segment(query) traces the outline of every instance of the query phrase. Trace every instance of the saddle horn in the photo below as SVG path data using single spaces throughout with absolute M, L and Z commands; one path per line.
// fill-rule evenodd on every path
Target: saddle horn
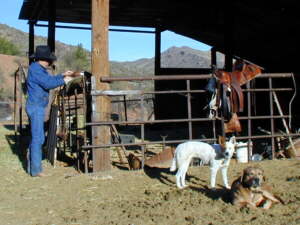
M 261 70 L 265 70 L 265 68 L 258 65 L 250 61 L 237 56 L 235 56 L 233 57 L 237 60 L 242 60 L 247 63 L 250 64 L 254 65 L 261 69 Z

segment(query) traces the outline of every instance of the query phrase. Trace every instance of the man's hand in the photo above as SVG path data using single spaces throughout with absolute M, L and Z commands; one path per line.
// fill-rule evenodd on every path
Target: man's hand
M 74 72 L 72 71 L 67 71 L 62 74 L 64 77 L 73 77 Z

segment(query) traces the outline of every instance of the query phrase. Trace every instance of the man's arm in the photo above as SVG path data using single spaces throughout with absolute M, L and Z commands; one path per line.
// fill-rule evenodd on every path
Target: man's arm
M 40 70 L 34 72 L 34 78 L 39 85 L 43 87 L 43 88 L 48 90 L 51 89 L 61 86 L 65 84 L 64 78 L 65 77 L 61 74 L 54 76 L 49 75 L 47 72 Z

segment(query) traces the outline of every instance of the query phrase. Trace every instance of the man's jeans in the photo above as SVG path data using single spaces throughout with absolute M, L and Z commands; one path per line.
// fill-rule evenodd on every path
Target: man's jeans
M 42 146 L 44 142 L 45 138 L 44 129 L 44 117 L 45 111 L 44 107 L 39 106 L 31 104 L 27 104 L 26 107 L 26 111 L 28 116 L 30 120 L 31 134 L 31 139 L 29 147 L 28 162 L 27 171 L 30 175 L 35 176 L 40 173 L 42 172 Z

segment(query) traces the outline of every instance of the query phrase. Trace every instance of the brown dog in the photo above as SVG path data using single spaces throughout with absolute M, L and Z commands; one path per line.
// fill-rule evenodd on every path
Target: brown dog
M 128 161 L 130 169 L 131 170 L 136 170 L 141 169 L 142 165 L 142 163 L 140 159 L 132 153 L 130 153 L 128 157 Z
M 269 209 L 273 203 L 280 203 L 284 204 L 284 202 L 278 197 L 272 194 L 271 187 L 264 182 L 265 180 L 262 169 L 255 167 L 248 167 L 243 170 L 243 175 L 237 179 L 232 183 L 231 190 L 232 204 L 241 207 L 245 207 L 254 208 L 261 207 L 264 209 Z

